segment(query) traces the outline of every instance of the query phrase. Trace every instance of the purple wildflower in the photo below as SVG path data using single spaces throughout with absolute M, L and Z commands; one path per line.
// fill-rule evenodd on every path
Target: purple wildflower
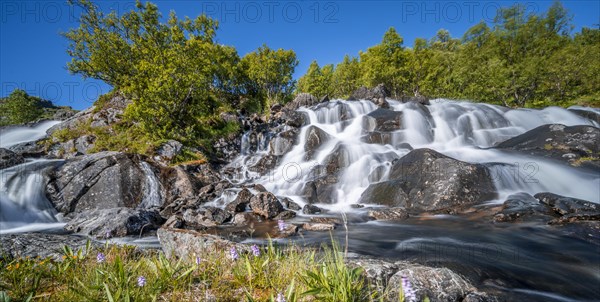
M 417 300 L 414 290 L 410 281 L 407 276 L 402 276 L 402 288 L 404 293 L 405 301 L 406 302 L 416 302 Z
M 146 284 L 146 280 L 144 276 L 139 276 L 137 280 L 137 283 L 138 287 L 142 287 Z
M 104 254 L 100 252 L 100 253 L 97 254 L 97 263 L 101 263 L 105 262 L 106 259 Z
M 283 232 L 286 228 L 287 227 L 285 222 L 282 220 L 278 220 L 278 227 L 280 232 Z
M 200 265 L 200 264 L 202 260 L 200 257 L 196 257 L 196 265 Z
M 230 255 L 232 259 L 232 260 L 236 260 L 240 257 L 239 256 L 235 247 L 231 247 L 230 251 Z
M 261 255 L 259 247 L 255 244 L 251 246 L 251 249 L 254 256 L 257 257 Z
M 279 292 L 276 299 L 276 302 L 286 302 L 286 300 L 284 296 L 281 292 Z

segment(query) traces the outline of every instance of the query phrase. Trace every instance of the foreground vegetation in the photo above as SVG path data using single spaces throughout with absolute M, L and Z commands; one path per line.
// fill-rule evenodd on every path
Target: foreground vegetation
M 89 247 L 76 251 L 65 248 L 61 259 L 0 259 L 0 301 L 200 301 L 329 301 L 333 302 L 354 301 L 380 301 L 382 294 L 372 291 L 360 268 L 351 268 L 346 265 L 336 245 L 332 248 L 312 249 L 301 249 L 295 246 L 277 247 L 271 244 L 265 247 L 252 246 L 252 253 L 243 254 L 233 249 L 216 251 L 189 256 L 196 261 L 189 263 L 166 258 L 161 251 L 144 251 L 128 246 L 107 246 L 97 249 Z

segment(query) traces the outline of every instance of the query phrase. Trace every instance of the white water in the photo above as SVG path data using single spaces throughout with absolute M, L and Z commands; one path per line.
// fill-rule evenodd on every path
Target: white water
M 160 182 L 157 177 L 148 163 L 142 161 L 140 164 L 141 167 L 146 176 L 144 188 L 144 196 L 139 206 L 141 208 L 148 209 L 152 207 L 158 207 L 162 205 L 161 188 Z
M 61 122 L 59 121 L 45 121 L 32 126 L 25 126 L 11 127 L 4 130 L 0 131 L 0 147 L 4 148 L 12 146 L 21 143 L 38 140 L 46 136 L 46 131 L 53 126 Z
M 372 183 L 386 179 L 392 160 L 402 157 L 410 151 L 406 144 L 416 148 L 430 148 L 454 158 L 468 162 L 486 164 L 490 169 L 500 197 L 492 202 L 502 202 L 508 195 L 523 191 L 528 193 L 549 192 L 599 202 L 600 190 L 600 173 L 587 172 L 545 158 L 531 157 L 494 149 L 485 149 L 544 124 L 584 125 L 599 126 L 596 122 L 584 118 L 565 109 L 552 107 L 541 110 L 523 109 L 513 109 L 492 105 L 439 99 L 424 107 L 413 103 L 389 102 L 392 110 L 402 112 L 402 129 L 392 132 L 390 144 L 381 145 L 364 143 L 361 139 L 365 134 L 363 127 L 363 116 L 376 109 L 375 105 L 367 101 L 348 102 L 335 100 L 314 110 L 305 108 L 300 109 L 308 114 L 310 123 L 301 129 L 297 145 L 282 158 L 278 167 L 266 175 L 259 175 L 246 172 L 237 179 L 260 183 L 277 195 L 290 197 L 302 205 L 307 201 L 302 197 L 305 184 L 320 174 L 319 165 L 326 165 L 328 156 L 337 149 L 341 148 L 343 167 L 332 198 L 334 203 L 320 206 L 335 210 L 349 210 L 350 205 L 358 201 L 362 192 Z M 304 148 L 306 132 L 310 126 L 316 126 L 331 136 L 330 140 L 320 146 L 312 159 L 308 159 Z M 233 163 L 251 166 L 259 156 L 268 153 L 268 147 L 252 155 L 248 155 L 247 138 L 242 145 L 243 155 Z M 343 104 L 349 107 L 352 119 L 342 121 L 339 107 Z

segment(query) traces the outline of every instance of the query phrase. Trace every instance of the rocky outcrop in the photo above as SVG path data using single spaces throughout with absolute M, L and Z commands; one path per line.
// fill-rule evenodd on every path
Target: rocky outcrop
M 376 220 L 395 221 L 400 221 L 409 218 L 409 214 L 405 208 L 397 207 L 399 208 L 381 208 L 369 209 L 367 213 L 368 217 Z
M 4 259 L 25 258 L 25 257 L 34 258 L 38 257 L 43 258 L 49 257 L 56 261 L 61 261 L 64 254 L 63 248 L 67 246 L 76 251 L 80 249 L 84 252 L 89 239 L 83 236 L 59 234 L 35 233 L 23 233 L 21 234 L 3 234 L 0 238 L 0 259 Z M 99 247 L 99 244 L 92 241 L 90 246 L 94 248 Z
M 253 212 L 267 219 L 270 219 L 275 217 L 279 214 L 284 211 L 283 207 L 276 197 L 272 193 L 266 192 L 262 192 L 257 194 L 250 199 L 250 206 Z
M 25 162 L 24 158 L 21 155 L 14 152 L 10 150 L 2 148 L 0 148 L 0 170 L 8 168 Z
M 297 95 L 295 99 L 285 105 L 285 108 L 295 110 L 301 107 L 310 107 L 319 103 L 321 101 L 314 96 L 308 93 L 301 93 Z
M 236 248 L 238 253 L 249 252 L 250 250 L 249 246 L 233 242 L 225 239 L 219 236 L 188 230 L 168 228 L 161 228 L 156 232 L 163 251 L 168 258 L 173 257 L 189 261 L 195 261 L 195 257 L 201 257 L 205 251 L 211 252 L 218 251 L 228 251 L 232 248 Z
M 546 222 L 550 221 L 556 217 L 550 209 L 541 203 L 534 197 L 526 193 L 520 193 L 509 196 L 507 200 L 503 204 L 501 211 L 496 214 L 493 219 L 497 222 L 511 222 L 534 221 Z
M 389 104 L 386 100 L 386 97 L 389 96 L 389 92 L 383 84 L 380 84 L 375 87 L 371 89 L 369 89 L 363 86 L 354 91 L 348 99 L 349 100 L 367 100 L 371 101 L 381 108 L 390 108 Z
M 394 207 L 404 207 L 410 212 L 418 212 L 429 211 L 453 213 L 459 208 L 479 203 L 496 197 L 496 191 L 489 170 L 482 165 L 463 162 L 446 156 L 430 149 L 416 149 L 395 162 L 389 173 L 389 180 L 369 186 L 361 196 L 360 203 L 382 204 Z
M 398 130 L 402 128 L 402 119 L 403 113 L 400 111 L 395 111 L 387 109 L 379 108 L 369 113 L 363 117 L 363 129 L 367 132 L 377 131 L 380 132 L 389 132 Z
M 208 206 L 204 206 L 196 209 L 188 209 L 183 212 L 183 219 L 186 225 L 189 226 L 199 228 L 208 227 L 212 227 L 223 224 L 228 221 L 232 218 L 232 214 L 226 211 L 216 207 Z
M 311 126 L 306 129 L 305 136 L 305 140 L 304 151 L 305 149 L 307 159 L 312 158 L 315 152 L 326 142 L 331 139 L 331 135 L 330 135 L 321 129 L 315 126 Z
M 589 166 L 596 169 L 600 167 L 600 134 L 600 129 L 592 126 L 566 126 L 559 124 L 552 124 L 538 127 L 520 135 L 507 140 L 497 145 L 496 148 L 503 149 L 510 149 L 538 156 L 548 157 L 568 162 L 572 165 L 576 166 L 581 165 Z
M 556 214 L 560 216 L 557 220 L 553 221 L 553 223 L 561 223 L 588 220 L 600 220 L 600 206 L 599 204 L 579 199 L 568 197 L 546 192 L 535 194 L 534 197 L 540 201 L 540 203 L 548 207 Z
M 140 236 L 151 231 L 159 228 L 164 221 L 157 211 L 153 211 L 120 207 L 121 208 L 98 209 L 76 213 L 73 218 L 68 221 L 65 227 L 65 230 L 98 238 L 122 237 L 127 236 Z

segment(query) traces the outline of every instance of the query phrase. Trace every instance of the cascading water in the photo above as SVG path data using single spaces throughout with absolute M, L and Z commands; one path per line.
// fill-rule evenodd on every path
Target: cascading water
M 140 166 L 143 171 L 145 175 L 144 195 L 142 201 L 138 207 L 140 208 L 147 209 L 154 207 L 158 207 L 162 205 L 161 188 L 160 182 L 152 169 L 148 163 L 141 161 Z
M 3 148 L 9 147 L 21 143 L 38 140 L 46 136 L 46 131 L 53 126 L 61 122 L 59 121 L 44 121 L 32 126 L 26 126 L 8 127 L 0 131 L 0 147 Z
M 402 125 L 400 129 L 383 134 L 389 136 L 384 144 L 367 143 L 362 137 L 374 126 L 364 120 L 365 116 L 378 108 L 373 103 L 366 101 L 331 101 L 314 109 L 300 108 L 308 115 L 309 123 L 301 129 L 297 144 L 282 158 L 277 168 L 255 180 L 277 195 L 290 197 L 301 204 L 306 202 L 303 197 L 304 185 L 322 172 L 322 168 L 334 155 L 343 166 L 329 204 L 320 205 L 331 209 L 346 210 L 359 199 L 362 192 L 372 183 L 385 180 L 392 161 L 405 155 L 413 148 L 429 148 L 462 161 L 486 164 L 490 169 L 499 193 L 498 201 L 503 201 L 508 195 L 519 192 L 535 193 L 545 191 L 597 202 L 600 195 L 600 175 L 567 166 L 548 159 L 526 156 L 489 148 L 501 142 L 544 124 L 560 123 L 567 126 L 584 125 L 599 126 L 597 122 L 582 117 L 566 109 L 551 107 L 542 110 L 522 109 L 512 109 L 486 104 L 453 101 L 439 99 L 426 106 L 411 102 L 405 103 L 389 101 L 391 110 L 401 113 Z M 310 127 L 316 127 L 328 134 L 328 140 L 317 149 L 314 155 L 310 156 L 305 149 L 307 142 L 306 133 Z M 235 163 L 249 163 L 248 158 L 257 154 L 243 154 Z

